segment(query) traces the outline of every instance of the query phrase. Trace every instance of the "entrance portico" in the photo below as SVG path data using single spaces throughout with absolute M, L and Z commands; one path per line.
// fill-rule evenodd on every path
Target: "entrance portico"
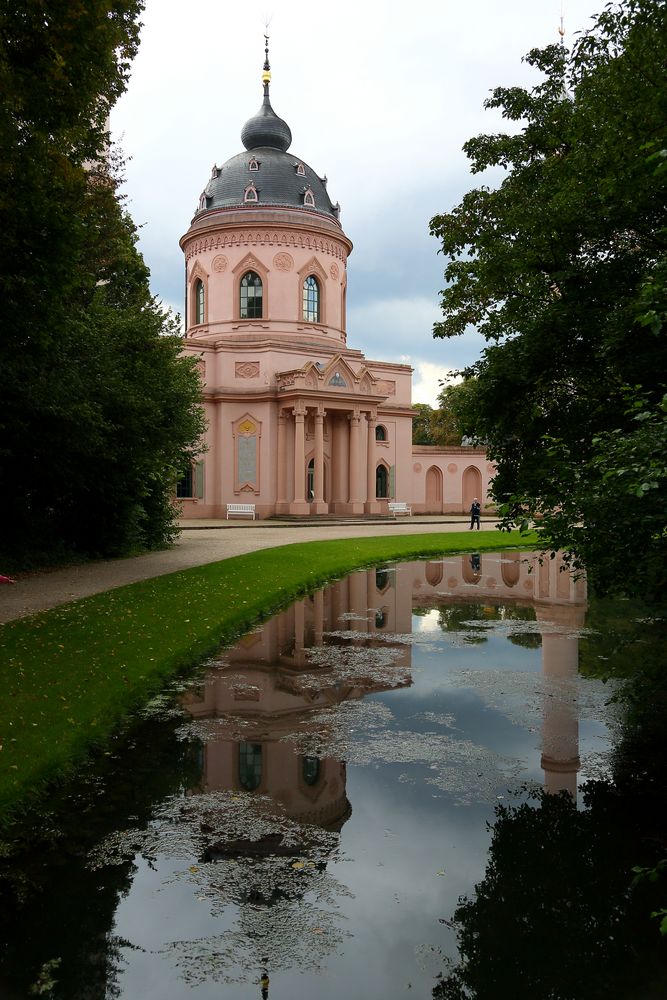
M 376 498 L 376 431 L 378 398 L 319 398 L 315 395 L 291 393 L 289 401 L 281 399 L 278 414 L 277 513 L 302 514 L 377 514 L 383 510 L 382 498 Z M 309 497 L 309 482 L 313 493 Z

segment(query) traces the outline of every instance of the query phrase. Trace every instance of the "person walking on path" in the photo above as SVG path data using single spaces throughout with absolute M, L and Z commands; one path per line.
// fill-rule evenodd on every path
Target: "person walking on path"
M 470 508 L 471 521 L 469 530 L 472 530 L 476 523 L 477 530 L 480 530 L 480 525 L 481 505 L 478 498 L 474 498 Z

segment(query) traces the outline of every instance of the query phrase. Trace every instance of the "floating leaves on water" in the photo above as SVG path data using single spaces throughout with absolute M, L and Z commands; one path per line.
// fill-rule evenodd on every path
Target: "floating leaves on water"
M 122 864 L 133 859 L 138 854 L 148 858 L 163 856 L 188 860 L 203 857 L 241 856 L 247 853 L 258 855 L 288 854 L 300 856 L 307 845 L 309 858 L 314 860 L 335 855 L 339 841 L 338 835 L 312 825 L 300 824 L 289 819 L 269 796 L 247 793 L 243 794 L 222 791 L 196 795 L 186 798 L 171 796 L 164 801 L 146 827 L 116 831 L 104 839 L 89 856 L 88 867 L 95 869 L 110 864 Z

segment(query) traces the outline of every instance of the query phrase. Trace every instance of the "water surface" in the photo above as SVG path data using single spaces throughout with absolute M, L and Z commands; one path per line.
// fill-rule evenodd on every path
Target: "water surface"
M 609 704 L 612 686 L 578 672 L 581 642 L 591 643 L 585 584 L 564 573 L 558 559 L 540 565 L 531 554 L 510 552 L 403 564 L 358 572 L 296 603 L 215 657 L 181 693 L 158 699 L 117 751 L 96 763 L 51 815 L 40 816 L 41 837 L 14 874 L 25 902 L 6 931 L 4 988 L 8 997 L 25 995 L 45 966 L 55 984 L 46 995 L 69 1000 L 88 998 L 276 998 L 405 997 L 462 996 L 458 970 L 459 898 L 475 899 L 475 888 L 502 859 L 493 824 L 515 823 L 517 846 L 527 817 L 545 816 L 544 795 L 555 804 L 536 860 L 528 862 L 532 833 L 511 867 L 537 865 L 532 885 L 554 866 L 560 840 L 585 807 L 581 789 L 589 780 L 609 781 L 621 732 L 618 707 Z M 531 809 L 513 820 L 503 806 Z M 543 996 L 570 996 L 566 988 Z

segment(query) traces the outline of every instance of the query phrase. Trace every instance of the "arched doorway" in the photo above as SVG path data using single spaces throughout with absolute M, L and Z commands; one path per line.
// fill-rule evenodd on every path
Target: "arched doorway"
M 314 469 L 314 456 L 308 463 L 306 473 L 306 498 L 309 503 L 315 498 L 314 480 L 315 482 Z M 323 497 L 319 499 L 327 500 L 327 462 L 323 462 Z
M 442 513 L 443 489 L 443 479 L 442 472 L 437 466 L 431 466 L 427 471 L 425 485 L 425 512 L 430 513 Z
M 389 480 L 387 468 L 383 464 L 379 464 L 376 469 L 376 498 L 388 498 L 389 494 Z

